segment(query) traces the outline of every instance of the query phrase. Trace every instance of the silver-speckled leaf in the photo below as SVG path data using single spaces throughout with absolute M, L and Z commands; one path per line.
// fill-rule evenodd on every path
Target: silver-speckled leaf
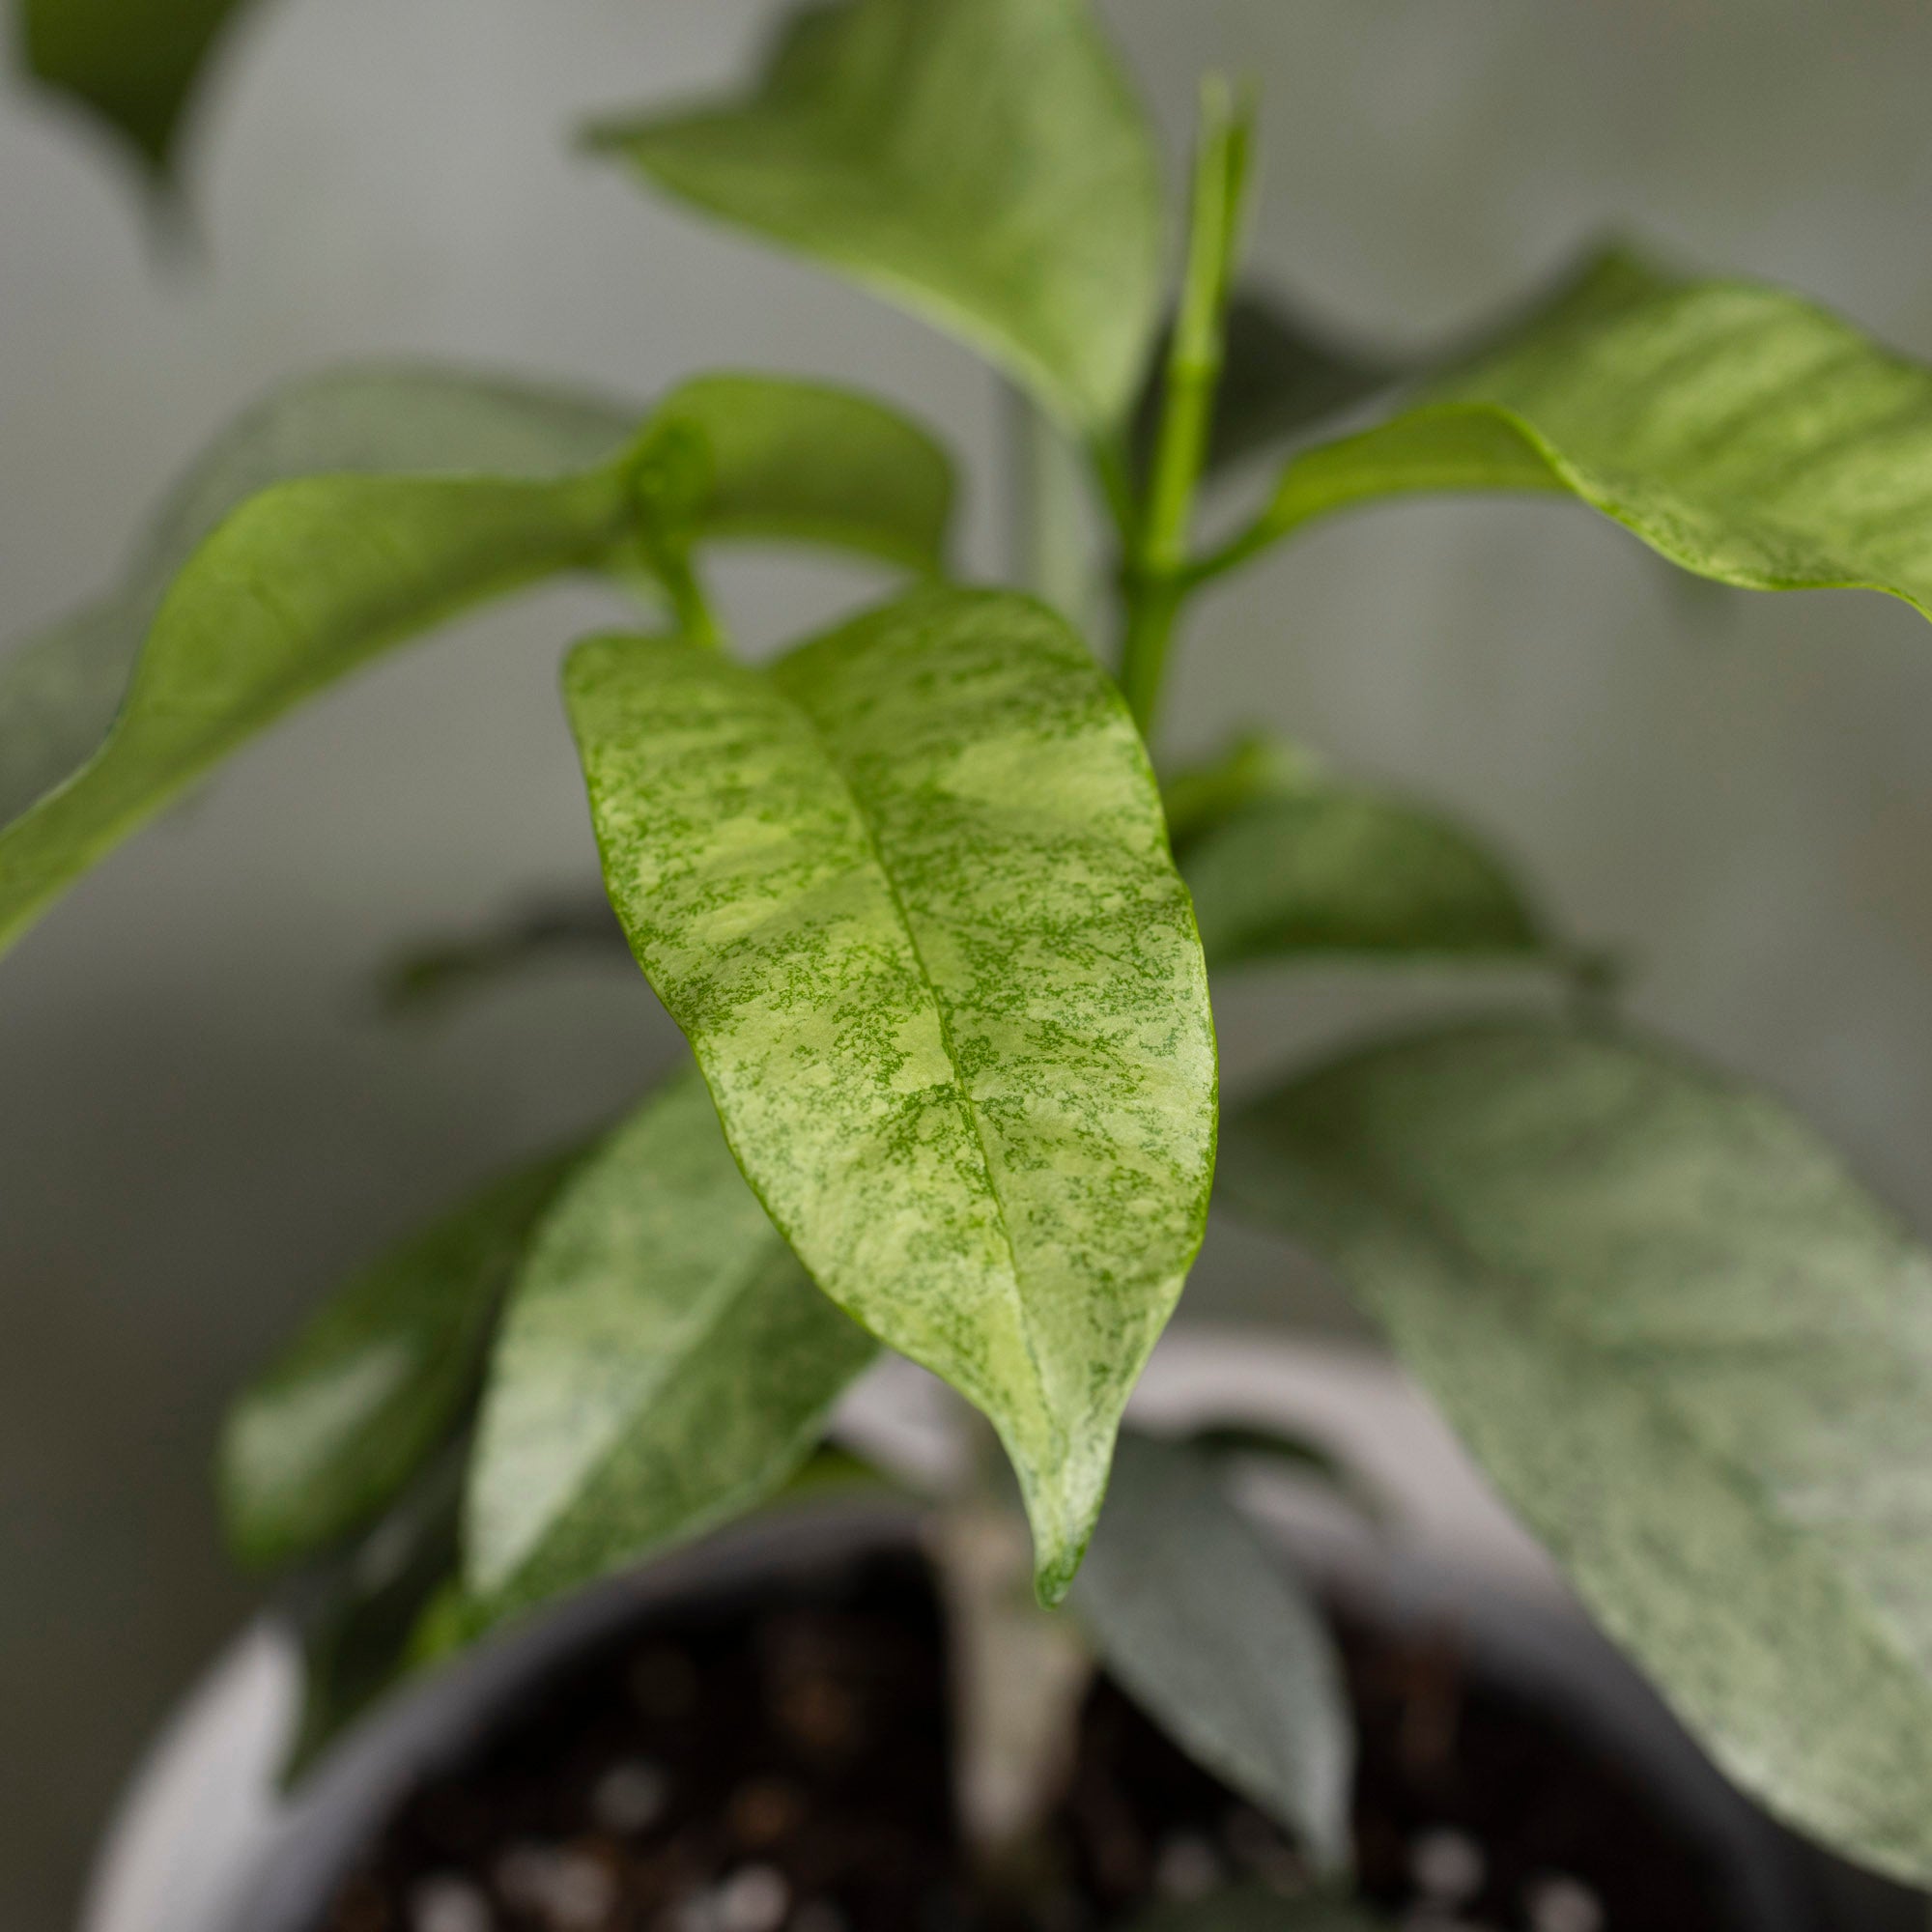
M 1932 1258 L 1857 1186 L 1817 1138 L 1775 1103 L 1623 1039 L 1501 1021 L 1370 1048 L 1299 1081 L 1230 1120 L 1222 1170 L 1226 1200 L 1328 1257 L 1521 1516 L 1562 1563 L 1587 1605 L 1727 1771 L 1781 1816 L 1861 1861 L 1920 1885 L 1932 1878 L 1932 1552 L 1924 1529 L 1932 1489 Z
M 1337 1656 L 1321 1613 L 1279 1556 L 1269 1550 L 1234 1507 L 1210 1460 L 1197 1452 L 1128 1433 L 1121 1438 L 1107 1506 L 1071 1599 L 1111 1672 L 1170 1738 L 1193 1758 L 1293 1833 L 1315 1867 L 1335 1872 L 1350 1863 L 1350 1803 L 1354 1757 L 1353 1726 Z
M 879 1337 L 949 1380 L 994 1420 L 1016 1465 L 1034 1525 L 1041 1594 L 1062 1594 L 1092 1533 L 1121 1407 L 1179 1293 L 1203 1232 L 1215 1132 L 1215 1061 L 1204 966 L 1185 892 L 1173 868 L 1151 773 L 1117 691 L 1065 622 L 1028 599 L 934 589 L 873 612 L 759 671 L 685 641 L 615 638 L 581 646 L 565 678 L 611 894 L 645 972 L 695 1047 L 744 1172 L 822 1289 Z
M 481 1414 L 466 1506 L 466 1583 L 484 1623 L 538 1603 L 748 1508 L 780 1487 L 813 1450 L 831 1405 L 876 1352 L 876 1345 L 816 1290 L 750 1190 L 728 1151 L 703 1081 L 687 1070 L 662 1088 L 570 1178 L 531 1245 L 505 1306 Z
M 1157 147 L 1147 115 L 1084 0 L 843 0 L 804 10 L 789 22 L 756 88 L 746 97 L 609 126 L 593 136 L 682 200 L 835 268 L 952 330 L 996 359 L 1083 431 L 1107 428 L 1124 414 L 1144 367 L 1160 299 L 1163 210 Z

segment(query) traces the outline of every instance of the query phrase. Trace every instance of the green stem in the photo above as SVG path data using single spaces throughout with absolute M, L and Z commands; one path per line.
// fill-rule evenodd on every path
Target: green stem
M 1195 501 L 1207 451 L 1223 361 L 1225 318 L 1245 199 L 1252 123 L 1246 103 L 1236 103 L 1226 81 L 1211 76 L 1204 85 L 1193 180 L 1188 251 L 1180 302 L 1168 355 L 1161 415 L 1147 495 L 1123 573 L 1126 619 L 1121 672 L 1122 690 L 1143 735 L 1151 735 L 1177 623 L 1189 587 L 1188 563 Z
M 703 586 L 687 545 L 666 545 L 659 548 L 651 559 L 671 603 L 679 633 L 693 641 L 721 650 L 727 647 L 727 636 Z

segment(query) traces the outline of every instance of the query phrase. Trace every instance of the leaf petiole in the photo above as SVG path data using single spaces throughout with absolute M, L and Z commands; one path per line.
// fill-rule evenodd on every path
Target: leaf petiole
M 1224 358 L 1225 319 L 1242 224 L 1252 142 L 1253 107 L 1219 77 L 1209 77 L 1203 86 L 1192 192 L 1188 249 L 1179 310 L 1169 350 L 1162 412 L 1150 480 L 1124 572 L 1126 623 L 1120 680 L 1132 713 L 1145 737 L 1153 724 L 1177 620 L 1188 590 L 1188 549 L 1194 510 Z

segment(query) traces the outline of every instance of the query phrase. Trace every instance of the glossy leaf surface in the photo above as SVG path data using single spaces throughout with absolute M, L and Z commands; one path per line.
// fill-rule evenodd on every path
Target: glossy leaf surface
M 1414 492 L 1499 490 L 1570 493 L 1622 524 L 1673 562 L 1719 582 L 1758 589 L 1861 587 L 1883 590 L 1932 612 L 1932 376 L 1804 301 L 1769 288 L 1727 282 L 1666 290 L 1604 312 L 1567 302 L 1501 347 L 1422 391 L 1413 408 L 1364 433 L 1308 450 L 1289 463 L 1269 510 L 1232 554 L 1248 554 L 1316 518 L 1363 501 Z
M 1072 1598 L 1111 1673 L 1165 1733 L 1206 1768 L 1291 1832 L 1318 1869 L 1343 1869 L 1350 1862 L 1350 1804 L 1354 1754 L 1353 1725 L 1334 1647 L 1318 1606 L 1237 1512 L 1206 1456 L 1129 1433 L 1121 1437 L 1108 1503 Z
M 736 1514 L 779 1489 L 813 1451 L 832 1405 L 877 1347 L 814 1288 L 737 1170 L 702 1080 L 687 1070 L 650 1097 L 568 1180 L 517 1276 L 492 1362 L 466 1504 L 466 1585 L 489 1619 L 530 1605 Z
M 662 188 L 698 208 L 838 270 L 968 339 L 1083 430 L 1116 423 L 1133 398 L 1156 319 L 1161 269 L 1161 192 L 1155 141 L 1130 85 L 1083 0 L 843 0 L 795 14 L 750 97 L 602 128 L 594 140 L 629 157 Z
M 368 1520 L 391 1500 L 465 1412 L 475 1393 L 500 1299 L 532 1231 L 577 1156 L 560 1156 L 501 1179 L 355 1277 L 321 1309 L 282 1357 L 242 1391 L 227 1417 L 217 1467 L 227 1539 L 242 1561 L 260 1566 L 312 1554 Z
M 1780 1815 L 1862 1861 L 1922 1884 L 1932 1871 L 1932 1580 L 1921 1523 L 1932 1484 L 1932 1262 L 1805 1128 L 1774 1104 L 1641 1046 L 1545 1026 L 1496 1022 L 1370 1049 L 1298 1082 L 1230 1121 L 1222 1174 L 1227 1200 L 1326 1255 L 1431 1392 L 1512 1505 L 1563 1564 L 1586 1604 L 1728 1772 Z
M 1055 1598 L 1070 1578 L 1097 1510 L 1120 1409 L 1179 1293 L 1201 1236 L 1213 1151 L 1215 1072 L 1205 976 L 1186 894 L 1172 867 L 1151 775 L 1116 690 L 1065 622 L 1026 599 L 929 590 L 869 614 L 758 672 L 694 644 L 639 639 L 596 639 L 572 656 L 566 680 L 611 894 L 647 976 L 695 1047 L 744 1171 L 819 1285 L 873 1333 L 949 1380 L 992 1418 L 1014 1460 L 1034 1524 L 1041 1592 Z
M 170 164 L 183 116 L 200 76 L 230 22 L 246 10 L 247 0 L 21 0 L 21 31 L 28 70 L 48 85 L 71 96 L 130 143 L 150 167 L 159 172 Z
M 593 397 L 427 369 L 372 367 L 338 370 L 293 384 L 246 412 L 208 448 L 169 491 L 120 583 L 84 611 L 13 646 L 0 660 L 0 823 L 18 813 L 95 753 L 111 724 L 141 643 L 172 579 L 230 512 L 254 494 L 298 476 L 325 473 L 488 473 L 518 477 L 553 477 L 613 458 L 635 432 L 638 412 Z

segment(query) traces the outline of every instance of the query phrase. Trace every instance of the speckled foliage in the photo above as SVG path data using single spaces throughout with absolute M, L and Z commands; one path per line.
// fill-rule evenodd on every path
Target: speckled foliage
M 1548 1544 L 1604 1627 L 1625 1644 L 1722 1763 L 1790 1819 L 1879 1866 L 1918 1875 L 1932 1860 L 1932 1625 L 1924 1596 L 1926 1469 L 1932 1465 L 1932 1262 L 1849 1178 L 1815 1137 L 1776 1106 L 1640 1046 L 1525 1022 L 1497 1022 L 1375 1048 L 1312 1076 L 1230 1121 L 1223 1183 L 1232 1198 L 1329 1256 L 1529 1525 Z
M 1286 466 L 1273 503 L 1236 552 L 1245 555 L 1320 516 L 1372 499 L 1419 492 L 1508 490 L 1569 493 L 1622 524 L 1678 565 L 1718 581 L 1762 590 L 1864 586 L 1892 594 L 1932 615 L 1932 527 L 1924 512 L 1932 477 L 1932 375 L 1811 304 L 1770 287 L 1721 280 L 1686 285 L 1614 258 L 1608 269 L 1470 363 L 1426 385 L 1411 408 L 1362 433 L 1309 449 Z
M 508 1297 L 469 1472 L 465 1543 L 467 1581 L 485 1621 L 524 1607 L 755 1505 L 787 1478 L 817 1442 L 832 1403 L 875 1353 L 875 1344 L 816 1292 L 737 1171 L 703 1084 L 689 1068 L 653 1094 L 571 1178 L 542 1225 Z
M 1123 1402 L 1179 1293 L 1203 1232 L 1215 1132 L 1215 1062 L 1204 967 L 1186 894 L 1173 868 L 1151 769 L 1117 693 L 1077 637 L 1042 607 L 1004 594 L 932 590 L 869 614 L 760 672 L 685 641 L 610 638 L 580 647 L 566 676 L 610 888 L 643 969 L 695 1047 L 744 1171 L 822 1288 L 882 1339 L 952 1381 L 994 1421 L 1014 1461 L 1033 1521 L 1042 1595 L 1062 1594 L 1092 1530 Z

